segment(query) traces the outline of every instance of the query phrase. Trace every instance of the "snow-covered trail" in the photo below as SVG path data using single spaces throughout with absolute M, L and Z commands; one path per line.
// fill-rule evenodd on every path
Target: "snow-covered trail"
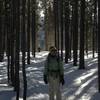
M 86 64 L 86 69 L 84 70 L 78 70 L 78 66 L 73 66 L 71 61 L 69 64 L 65 64 L 64 67 L 65 81 L 65 85 L 63 86 L 61 86 L 61 88 L 63 100 L 100 100 L 100 94 L 98 93 L 97 74 L 97 58 L 93 59 L 90 56 L 88 60 L 86 57 L 85 66 Z M 45 85 L 43 81 L 43 76 L 44 62 L 46 57 L 48 53 L 49 52 L 44 51 L 43 52 L 37 53 L 37 55 L 35 59 L 33 57 L 31 60 L 31 64 L 26 66 L 27 76 L 27 82 L 28 86 L 27 95 L 27 100 L 49 100 L 48 97 L 48 85 Z M 9 86 L 7 86 L 6 68 L 6 62 L 2 62 L 4 63 L 0 63 L 0 100 L 15 100 L 15 93 L 13 92 L 13 88 Z M 22 92 L 21 92 L 20 91 L 21 95 L 22 95 Z M 22 100 L 21 98 L 20 100 Z M 22 91 L 22 88 L 21 90 Z

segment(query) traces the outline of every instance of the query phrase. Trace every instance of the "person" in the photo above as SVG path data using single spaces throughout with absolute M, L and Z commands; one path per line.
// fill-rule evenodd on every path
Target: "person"
M 60 58 L 57 51 L 56 47 L 52 46 L 51 46 L 49 50 L 50 51 L 48 55 L 45 63 L 44 74 L 44 80 L 45 84 L 48 84 L 49 86 L 49 97 L 50 99 L 48 100 L 54 100 L 54 99 L 56 95 L 56 100 L 61 100 L 61 95 L 60 86 L 60 82 L 63 86 L 65 82 L 64 79 L 64 74 L 63 63 Z
M 38 46 L 38 52 L 42 51 L 41 50 L 40 46 L 39 48 Z

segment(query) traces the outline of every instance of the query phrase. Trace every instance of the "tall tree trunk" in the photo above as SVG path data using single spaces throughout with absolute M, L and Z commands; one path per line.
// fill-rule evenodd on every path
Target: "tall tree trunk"
M 54 27 L 55 31 L 55 47 L 57 47 L 57 11 L 56 13 L 57 5 L 57 0 L 54 0 L 53 11 L 54 9 L 54 25 L 55 29 Z
M 95 0 L 95 20 L 96 20 L 95 25 L 95 29 L 96 39 L 95 44 L 96 48 L 95 46 L 96 54 L 98 50 L 98 44 L 97 46 L 98 42 L 97 44 L 98 40 L 98 20 L 97 16 L 98 18 L 97 9 L 97 0 Z
M 73 28 L 73 65 L 76 66 L 77 66 L 77 61 L 78 51 L 77 53 L 78 47 L 78 0 L 75 0 L 73 1 L 74 5 L 73 3 L 74 9 L 74 18 L 73 21 L 74 19 L 73 25 L 74 23 Z
M 69 53 L 69 12 L 70 14 L 69 9 L 69 0 L 65 0 L 64 3 L 65 3 L 64 7 L 65 6 L 64 10 L 65 18 L 65 63 L 68 63 Z
M 36 0 L 33 0 L 32 2 L 33 6 L 32 9 L 32 42 L 33 40 L 32 45 L 33 43 L 32 47 L 32 51 L 34 52 L 32 52 L 34 57 L 35 57 L 36 47 Z
M 27 3 L 28 8 L 28 12 L 27 25 L 27 63 L 30 64 L 30 0 L 28 0 L 28 5 Z
M 100 0 L 98 0 L 98 90 L 100 93 Z
M 94 6 L 94 10 L 93 14 L 94 12 L 93 25 L 93 57 L 95 57 L 95 53 L 97 50 L 96 51 L 97 47 L 97 0 L 95 0 Z
M 0 62 L 4 61 L 3 60 L 3 34 L 2 30 L 3 26 L 2 28 L 3 22 L 3 17 L 2 13 L 4 12 L 2 12 L 3 6 L 3 1 L 0 1 L 0 41 L 1 39 L 0 46 Z
M 87 20 L 86 22 L 86 26 L 85 31 L 86 29 L 85 34 L 85 43 L 86 49 L 85 49 L 87 57 L 88 57 L 88 34 L 89 30 L 88 32 L 89 28 L 88 25 L 89 27 L 88 22 Z
M 92 49 L 93 59 L 95 56 L 95 27 L 94 23 L 95 23 L 93 19 L 93 26 L 92 39 Z
M 60 28 L 61 26 L 61 58 L 63 61 L 63 29 L 64 31 L 63 24 L 63 0 L 60 0 L 60 18 L 61 22 L 60 20 L 61 24 Z
M 20 54 L 19 56 L 20 50 L 20 0 L 16 0 L 18 1 L 14 0 L 13 3 L 14 8 L 13 11 L 13 17 L 14 15 L 13 19 L 14 17 L 13 22 L 14 27 L 13 27 L 15 31 L 14 31 L 16 36 L 15 40 L 16 38 L 15 47 L 15 84 L 16 96 L 16 100 L 19 100 L 19 96 L 20 86 L 19 71 L 20 65 L 20 58 L 19 60 Z M 16 9 L 15 7 L 16 5 Z
M 56 22 L 57 26 L 57 46 L 58 52 L 59 54 L 59 49 L 60 49 L 59 45 L 59 41 L 60 41 L 59 37 L 60 29 L 59 31 L 60 25 L 59 27 L 60 23 L 59 25 L 60 20 L 58 19 L 60 19 L 59 16 L 60 13 L 58 12 L 60 12 L 59 1 L 55 2 L 57 3 L 56 6 L 56 10 L 57 14 L 56 12 L 57 16 L 57 24 Z
M 73 1 L 71 1 L 70 4 L 70 6 L 72 6 L 72 9 L 70 11 L 70 16 L 71 16 L 69 20 L 70 21 L 69 26 L 69 58 L 71 61 L 72 57 L 72 52 L 71 52 L 73 48 L 73 31 L 74 19 L 74 9 L 73 4 L 71 4 Z
M 7 60 L 8 64 L 7 66 L 8 76 L 8 83 L 12 82 L 11 81 L 11 66 L 10 65 L 11 63 L 10 54 L 11 56 L 10 52 L 10 48 L 11 44 L 10 39 L 10 20 L 9 15 L 10 7 L 6 5 L 9 5 L 9 0 L 5 0 L 5 18 L 6 26 L 4 27 L 6 27 L 7 41 L 6 40 L 7 48 L 7 54 L 8 62 Z
M 25 27 L 26 29 L 25 24 L 26 24 L 25 21 L 25 14 L 26 4 L 26 0 L 22 0 L 23 13 L 22 18 L 22 23 L 23 21 L 22 28 L 22 38 L 23 36 L 22 42 L 23 46 L 22 44 L 22 65 L 23 79 L 23 87 L 24 85 L 23 90 L 24 88 L 23 93 L 23 100 L 26 100 L 27 92 L 27 81 L 26 76 L 25 63 L 25 58 L 26 44 L 26 34 Z
M 10 29 L 11 37 L 10 35 L 11 41 L 11 78 L 12 86 L 16 85 L 15 84 L 15 80 L 14 82 L 15 78 L 14 80 L 15 76 L 15 70 L 14 72 L 15 64 L 15 45 L 14 41 L 15 43 L 14 38 L 15 40 L 14 31 L 14 23 L 13 25 L 14 17 L 13 16 L 14 12 L 13 14 L 14 10 L 13 0 L 11 0 L 10 7 L 11 11 L 10 18 Z
M 80 48 L 79 61 L 79 69 L 85 69 L 84 60 L 84 37 L 85 27 L 85 23 L 84 25 L 85 21 L 85 0 L 81 0 L 81 11 L 80 24 Z

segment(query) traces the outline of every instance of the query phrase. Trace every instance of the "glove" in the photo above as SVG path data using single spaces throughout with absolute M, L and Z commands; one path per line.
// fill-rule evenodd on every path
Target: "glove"
M 60 77 L 60 82 L 63 86 L 65 83 L 64 76 L 62 74 Z
M 47 75 L 44 75 L 44 80 L 45 84 L 48 84 L 47 77 Z

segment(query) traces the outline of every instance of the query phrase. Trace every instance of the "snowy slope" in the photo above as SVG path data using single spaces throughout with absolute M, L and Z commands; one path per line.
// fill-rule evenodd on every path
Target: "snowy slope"
M 64 67 L 65 80 L 66 82 L 64 86 L 61 86 L 62 93 L 63 99 L 64 100 L 100 100 L 100 94 L 98 93 L 97 74 L 97 60 L 96 56 L 95 59 L 92 59 L 91 55 L 89 55 L 89 58 L 85 57 L 86 62 L 85 60 L 86 69 L 84 70 L 78 70 L 78 66 L 73 66 L 71 61 L 69 64 L 65 64 Z M 31 64 L 26 66 L 27 76 L 27 82 L 28 86 L 27 95 L 27 100 L 49 100 L 48 97 L 48 85 L 45 85 L 43 81 L 43 76 L 44 62 L 46 57 L 48 53 L 49 52 L 44 51 L 36 54 L 36 58 L 31 58 Z M 0 100 L 15 100 L 15 95 L 17 95 L 13 92 L 13 88 L 9 86 L 7 86 L 7 73 L 6 64 L 7 66 L 6 60 L 2 63 L 0 63 Z M 24 100 L 22 98 L 22 87 L 20 93 L 21 97 L 20 100 Z

